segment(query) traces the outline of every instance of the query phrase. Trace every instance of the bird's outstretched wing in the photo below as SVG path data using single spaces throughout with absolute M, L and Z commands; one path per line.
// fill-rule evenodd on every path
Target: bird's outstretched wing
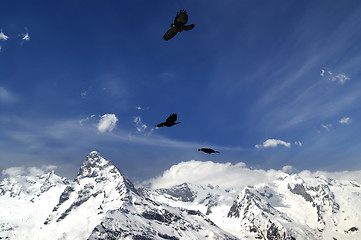
M 188 19 L 188 16 L 186 10 L 180 10 L 177 14 L 174 20 L 174 24 L 177 26 L 182 26 L 187 23 Z
M 174 37 L 178 32 L 178 31 L 173 28 L 171 28 L 164 34 L 163 39 L 167 41 Z
M 174 113 L 170 115 L 166 120 L 167 123 L 175 123 L 177 119 L 177 114 Z
M 186 25 L 182 27 L 182 30 L 188 31 L 194 28 L 195 25 L 193 24 L 189 24 L 191 25 Z

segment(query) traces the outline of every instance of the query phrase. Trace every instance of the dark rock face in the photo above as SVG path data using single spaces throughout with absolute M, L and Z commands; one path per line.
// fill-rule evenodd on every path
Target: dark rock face
M 288 188 L 292 193 L 302 196 L 306 201 L 311 202 L 313 201 L 312 196 L 307 193 L 305 188 L 303 184 L 295 184 L 292 188 L 289 184 L 288 187 Z
M 177 216 L 164 209 L 163 208 L 160 212 L 150 211 L 146 211 L 141 214 L 142 217 L 149 220 L 155 220 L 169 225 L 170 224 L 173 222 L 178 221 L 180 218 Z
M 358 231 L 359 229 L 356 227 L 351 227 L 351 228 L 345 231 L 344 230 L 345 234 L 350 234 Z
M 156 191 L 161 194 L 166 194 L 171 196 L 177 200 L 179 200 L 185 202 L 193 202 L 195 198 L 195 193 L 192 192 L 187 183 L 184 183 L 180 185 L 177 185 L 171 188 L 157 189 Z

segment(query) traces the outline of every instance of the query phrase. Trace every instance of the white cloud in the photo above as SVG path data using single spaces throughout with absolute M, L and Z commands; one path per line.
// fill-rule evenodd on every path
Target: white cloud
M 278 145 L 282 145 L 286 147 L 290 147 L 291 145 L 291 143 L 287 142 L 277 139 L 268 139 L 262 144 L 258 144 L 254 146 L 257 148 L 266 147 L 264 148 L 271 147 L 277 147 Z
M 4 88 L 2 87 L 0 87 L 0 102 L 10 103 L 12 102 L 16 102 L 17 100 L 17 99 L 14 95 Z
M 2 50 L 2 46 L 0 44 L 0 53 Z
M 0 40 L 5 41 L 8 39 L 8 35 L 7 37 L 1 30 L 0 35 Z
M 30 39 L 30 37 L 28 33 L 24 34 L 22 34 L 23 38 L 22 36 L 22 40 L 27 41 L 31 40 Z
M 347 81 L 351 79 L 345 74 L 343 73 L 337 74 L 335 77 L 334 74 L 329 70 L 321 69 L 321 73 L 320 76 L 325 77 L 327 77 L 328 80 L 332 82 L 337 82 L 342 85 Z
M 193 160 L 184 162 L 174 165 L 163 173 L 163 175 L 145 182 L 151 184 L 152 189 L 169 187 L 186 182 L 197 184 L 211 184 L 215 186 L 218 185 L 227 188 L 242 188 L 248 185 L 253 185 L 262 183 L 267 181 L 275 175 L 281 173 L 281 171 L 269 170 L 270 171 L 258 170 L 252 170 L 246 167 L 245 163 L 241 162 L 235 164 L 227 163 L 217 163 L 209 161 L 204 162 L 200 161 Z
M 142 110 L 142 107 L 139 106 L 135 107 L 139 110 Z
M 115 114 L 104 114 L 99 121 L 98 125 L 97 123 L 97 128 L 99 132 L 103 133 L 107 131 L 111 132 L 116 126 L 116 123 L 118 120 Z
M 24 33 L 19 35 L 22 39 L 22 45 L 25 41 L 29 41 L 30 39 L 29 32 L 27 28 L 25 26 L 25 31 L 27 32 Z
M 302 147 L 302 142 L 300 141 L 295 141 L 294 144 L 299 146 Z
M 138 132 L 145 132 L 146 128 L 147 130 L 147 125 L 145 124 L 141 121 L 141 117 L 139 116 L 135 117 L 134 117 L 133 121 L 135 124 L 136 128 Z
M 329 131 L 329 130 L 332 126 L 332 124 L 321 124 L 322 127 L 328 131 Z
M 351 119 L 349 117 L 345 117 L 339 120 L 340 125 L 341 124 L 351 124 Z

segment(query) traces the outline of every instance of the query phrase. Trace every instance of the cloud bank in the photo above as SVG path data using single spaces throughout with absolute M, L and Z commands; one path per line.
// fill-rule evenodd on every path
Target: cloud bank
M 255 145 L 256 148 L 260 148 L 265 147 L 263 148 L 272 147 L 277 147 L 278 145 L 282 145 L 289 148 L 291 145 L 291 143 L 283 141 L 284 140 L 274 139 L 267 139 L 266 141 L 261 144 L 259 144 Z
M 186 182 L 195 184 L 206 185 L 210 184 L 214 186 L 218 185 L 219 186 L 225 188 L 241 189 L 247 186 L 251 186 L 264 183 L 275 180 L 283 174 L 285 173 L 290 174 L 297 173 L 301 176 L 312 176 L 314 177 L 322 175 L 330 178 L 342 180 L 353 180 L 361 183 L 361 170 L 356 171 L 330 172 L 320 171 L 314 172 L 306 171 L 298 172 L 294 167 L 287 165 L 280 170 L 276 170 L 272 169 L 268 170 L 256 169 L 250 169 L 246 167 L 245 163 L 241 162 L 235 164 L 229 163 L 218 163 L 209 161 L 205 162 L 193 160 L 185 162 L 181 162 L 173 166 L 167 170 L 160 176 L 149 180 L 143 183 L 151 185 L 151 189 L 166 188 Z
M 284 171 L 270 170 L 267 171 L 259 169 L 253 170 L 246 168 L 246 163 L 240 162 L 235 164 L 229 163 L 217 163 L 209 161 L 204 162 L 200 161 L 192 160 L 191 161 L 183 162 L 173 166 L 164 172 L 162 176 L 147 181 L 146 183 L 150 183 L 153 189 L 170 187 L 179 184 L 186 182 L 190 182 L 196 184 L 210 184 L 215 186 L 217 185 L 226 188 L 242 188 L 248 185 L 253 185 L 262 183 L 270 180 Z M 290 171 L 290 168 L 286 169 Z
M 2 177 L 7 178 L 5 177 L 9 177 L 28 176 L 39 176 L 44 174 L 48 172 L 57 168 L 57 166 L 53 165 L 44 165 L 40 167 L 28 167 L 26 168 L 22 166 L 20 167 L 12 167 L 5 169 L 1 171 Z
M 97 123 L 97 128 L 99 132 L 103 133 L 107 131 L 109 132 L 113 131 L 113 130 L 116 126 L 116 121 L 117 123 L 118 119 L 115 114 L 104 114 L 99 121 L 98 125 Z

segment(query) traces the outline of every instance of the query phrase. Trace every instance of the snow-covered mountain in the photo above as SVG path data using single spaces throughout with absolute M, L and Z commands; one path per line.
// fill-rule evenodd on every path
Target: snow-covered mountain
M 76 178 L 71 183 L 58 177 L 52 172 L 45 176 L 33 177 L 22 177 L 10 179 L 5 179 L 0 183 L 1 203 L 1 217 L 0 239 L 183 239 L 236 239 L 234 236 L 216 226 L 210 219 L 200 212 L 172 207 L 152 200 L 137 191 L 131 182 L 116 168 L 112 162 L 101 157 L 97 152 L 92 151 L 83 163 Z M 27 211 L 22 212 L 19 206 Z
M 97 152 L 92 151 L 83 163 L 76 177 L 72 182 L 58 176 L 53 171 L 47 174 L 36 176 L 20 176 L 3 179 L 0 183 L 0 239 L 208 239 L 361 239 L 361 184 L 353 181 L 332 179 L 321 176 L 314 177 L 283 173 L 275 180 L 259 185 L 246 187 L 242 189 L 224 189 L 218 186 L 185 183 L 168 188 L 153 190 L 142 187 L 136 189 L 130 180 L 117 169 L 112 162 L 101 157 Z
M 210 186 L 203 186 L 186 183 L 166 189 L 158 189 L 151 193 L 152 198 L 172 206 L 198 210 L 206 215 L 220 227 L 241 239 L 356 239 L 361 239 L 360 229 L 361 225 L 361 185 L 353 181 L 328 179 L 322 176 L 316 177 L 300 177 L 300 175 L 281 173 L 276 180 L 259 185 L 246 187 L 239 191 Z

